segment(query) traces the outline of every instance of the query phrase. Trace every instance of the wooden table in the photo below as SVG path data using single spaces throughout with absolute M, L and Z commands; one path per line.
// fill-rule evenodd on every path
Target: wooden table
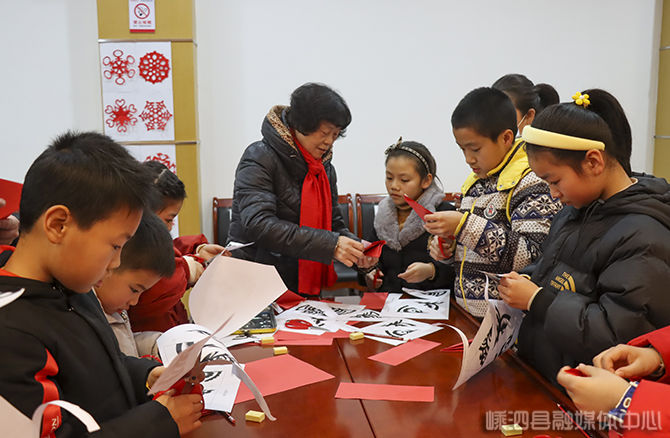
M 542 415 L 548 415 L 547 426 L 557 423 L 551 420 L 559 413 L 557 402 L 569 408 L 573 406 L 569 399 L 512 354 L 508 352 L 456 390 L 451 389 L 456 381 L 460 370 L 461 354 L 440 352 L 440 348 L 459 342 L 460 338 L 452 329 L 445 328 L 424 338 L 443 345 L 397 366 L 391 366 L 367 359 L 371 355 L 387 350 L 392 346 L 368 339 L 356 342 L 338 338 L 331 347 L 289 346 L 290 354 L 336 376 L 336 378 L 266 397 L 271 410 L 278 420 L 274 422 L 267 420 L 259 424 L 244 421 L 244 413 L 250 409 L 259 410 L 257 403 L 253 400 L 235 405 L 232 415 L 238 420 L 234 427 L 221 417 L 211 417 L 187 438 L 224 437 L 383 437 L 455 437 L 502 436 L 498 427 L 492 428 L 495 416 L 501 419 L 504 411 L 506 425 L 517 415 L 523 418 L 526 411 L 528 425 L 537 416 L 536 425 L 543 426 Z M 430 385 L 435 387 L 435 401 L 431 403 L 334 399 L 334 395 L 340 382 L 399 384 L 397 385 Z M 476 333 L 478 323 L 452 302 L 449 323 L 458 327 L 470 338 Z M 241 363 L 273 355 L 271 349 L 246 345 L 231 349 Z M 524 431 L 522 438 L 545 434 L 555 437 L 584 437 L 582 433 L 574 429 L 558 430 L 537 429 Z

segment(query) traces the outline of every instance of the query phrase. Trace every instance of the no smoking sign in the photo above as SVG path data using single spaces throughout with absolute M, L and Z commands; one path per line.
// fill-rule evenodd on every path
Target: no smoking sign
M 129 28 L 130 32 L 155 32 L 155 0 L 129 0 Z

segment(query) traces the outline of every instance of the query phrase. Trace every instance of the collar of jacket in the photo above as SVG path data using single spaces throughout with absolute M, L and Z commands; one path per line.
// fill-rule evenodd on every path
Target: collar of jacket
M 499 172 L 496 188 L 499 191 L 503 191 L 508 190 L 516 186 L 521 179 L 531 170 L 528 162 L 528 158 L 524 147 L 525 143 L 522 139 L 517 139 L 513 146 L 503 159 L 499 165 L 487 173 L 487 177 L 492 176 Z M 460 188 L 464 196 L 472 186 L 479 178 L 475 173 L 471 173 Z
M 281 139 L 285 143 L 296 153 L 301 157 L 301 153 L 295 144 L 290 129 L 286 120 L 286 113 L 289 108 L 288 106 L 276 105 L 271 108 L 266 117 L 266 118 L 276 133 Z M 330 160 L 333 154 L 332 148 L 322 158 L 322 162 L 324 163 Z

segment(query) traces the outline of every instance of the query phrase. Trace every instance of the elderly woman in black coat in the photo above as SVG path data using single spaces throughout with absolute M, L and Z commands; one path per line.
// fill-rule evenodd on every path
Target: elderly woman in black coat
M 262 123 L 261 131 L 263 138 L 247 147 L 236 170 L 229 241 L 256 243 L 237 251 L 236 256 L 261 263 L 274 265 L 290 290 L 305 296 L 318 295 L 322 288 L 333 284 L 336 279 L 332 260 L 338 260 L 348 266 L 369 267 L 377 261 L 363 256 L 363 246 L 347 228 L 337 206 L 337 179 L 335 170 L 331 163 L 333 142 L 343 135 L 352 119 L 347 104 L 339 94 L 323 84 L 307 83 L 292 92 L 290 106 L 273 106 Z

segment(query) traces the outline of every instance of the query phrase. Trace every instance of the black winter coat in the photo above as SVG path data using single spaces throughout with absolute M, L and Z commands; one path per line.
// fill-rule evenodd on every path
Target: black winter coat
M 534 299 L 520 329 L 518 344 L 520 355 L 525 358 L 549 380 L 556 382 L 556 374 L 563 365 L 575 366 L 580 362 L 590 364 L 595 355 L 616 344 L 625 343 L 642 334 L 670 325 L 670 186 L 663 178 L 639 177 L 636 184 L 604 201 L 597 201 L 581 209 L 566 207 L 555 217 L 541 258 L 532 267 L 532 281 L 543 288 Z
M 234 252 L 234 256 L 261 263 L 275 266 L 287 287 L 297 293 L 298 281 L 298 258 L 331 264 L 339 235 L 355 238 L 345 224 L 337 204 L 338 197 L 336 172 L 330 161 L 331 153 L 324 157 L 324 167 L 330 183 L 332 198 L 332 231 L 299 226 L 302 185 L 308 169 L 307 165 L 299 150 L 295 146 L 284 118 L 285 107 L 274 106 L 262 123 L 261 131 L 263 139 L 250 145 L 244 152 L 236 170 L 231 220 L 228 241 L 253 242 L 256 244 Z
M 125 356 L 120 351 L 115 337 L 103 314 L 96 297 L 92 293 L 78 294 L 60 286 L 17 277 L 0 276 L 0 291 L 16 291 L 24 287 L 25 291 L 17 300 L 0 309 L 0 349 L 1 353 L 0 394 L 29 418 L 46 395 L 48 400 L 61 399 L 78 405 L 92 415 L 101 426 L 101 430 L 90 435 L 102 438 L 120 437 L 124 438 L 179 437 L 178 428 L 165 407 L 147 397 L 145 384 L 149 371 L 159 364 L 153 361 Z M 62 423 L 55 433 L 57 438 L 89 436 L 84 426 L 75 418 L 62 409 Z

